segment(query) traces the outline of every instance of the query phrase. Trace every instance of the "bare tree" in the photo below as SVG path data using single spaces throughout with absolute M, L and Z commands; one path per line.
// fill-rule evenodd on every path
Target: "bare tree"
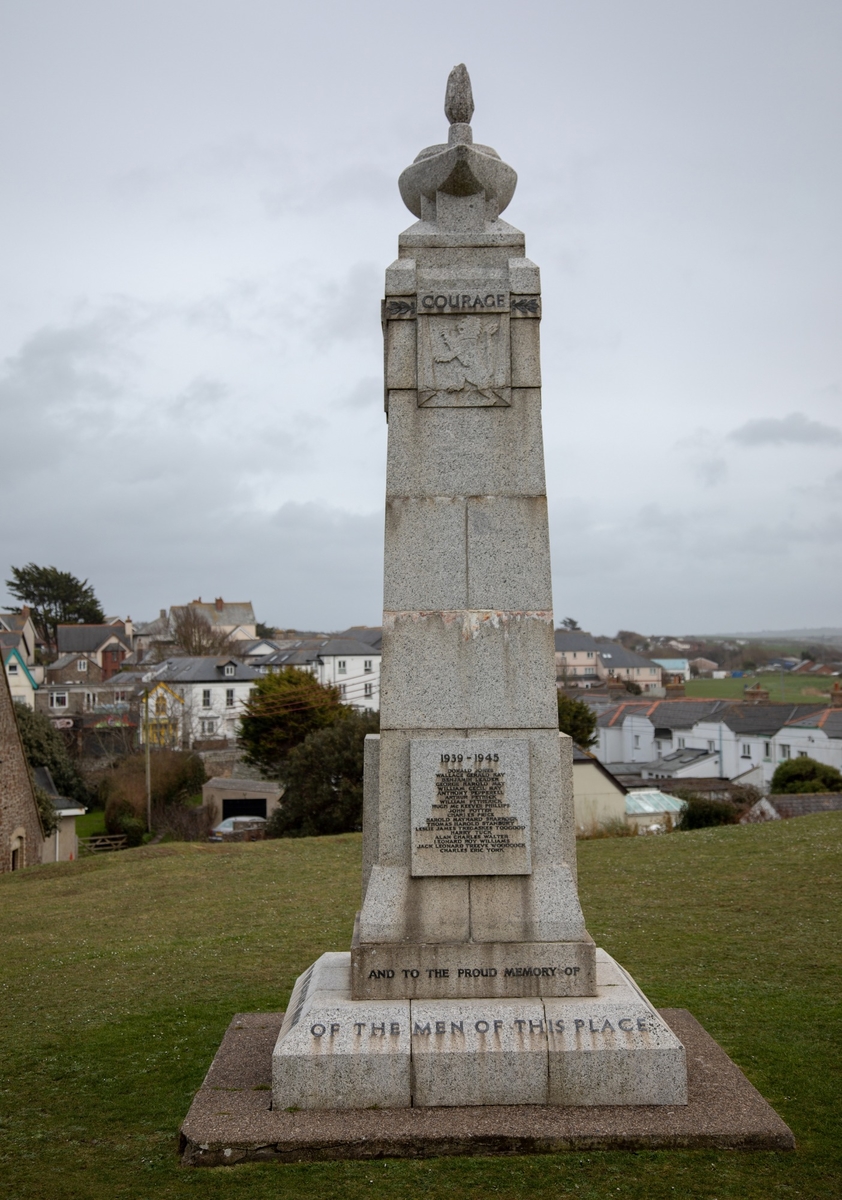
M 174 610 L 170 622 L 171 633 L 173 641 L 167 645 L 167 654 L 172 655 L 194 656 L 230 654 L 236 653 L 235 643 L 228 632 L 216 629 L 204 614 L 191 606 L 187 605 Z

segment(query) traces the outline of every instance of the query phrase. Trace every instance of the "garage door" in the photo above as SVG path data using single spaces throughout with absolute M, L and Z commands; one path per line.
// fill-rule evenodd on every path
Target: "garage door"
M 267 802 L 265 798 L 224 798 L 223 803 L 223 809 L 222 820 L 232 817 L 255 816 L 266 818 L 266 812 Z

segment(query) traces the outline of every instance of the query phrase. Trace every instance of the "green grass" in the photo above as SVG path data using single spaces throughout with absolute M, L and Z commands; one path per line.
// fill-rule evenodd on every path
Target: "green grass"
M 106 833 L 105 818 L 104 810 L 90 810 L 90 811 L 76 818 L 76 832 L 78 837 L 88 837 Z
M 801 675 L 785 675 L 782 684 L 780 672 L 721 679 L 690 679 L 685 686 L 686 695 L 690 697 L 732 699 L 742 699 L 745 687 L 759 685 L 770 692 L 770 702 L 809 703 L 826 703 L 833 684 L 841 681 L 833 677 L 813 677 Z
M 348 948 L 358 893 L 360 842 L 358 835 L 245 844 L 156 846 L 0 877 L 4 940 L 0 974 L 5 1019 L 0 1037 L 0 1192 L 10 1199 L 84 1200 L 299 1197 L 480 1198 L 684 1198 L 769 1200 L 842 1195 L 842 1163 L 837 1129 L 840 1089 L 840 852 L 842 812 L 755 827 L 733 827 L 653 838 L 630 838 L 579 843 L 580 885 L 589 931 L 632 972 L 656 1005 L 689 1007 L 793 1128 L 800 1147 L 795 1154 L 717 1152 L 579 1153 L 513 1158 L 278 1165 L 186 1170 L 177 1165 L 176 1133 L 234 1011 L 282 1009 L 297 974 L 324 950 Z

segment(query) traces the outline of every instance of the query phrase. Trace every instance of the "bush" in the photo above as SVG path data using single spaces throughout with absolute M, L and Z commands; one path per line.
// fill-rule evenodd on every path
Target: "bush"
M 779 794 L 796 794 L 830 792 L 842 792 L 842 775 L 837 769 L 806 756 L 801 756 L 781 763 L 776 769 L 771 782 L 771 792 Z
M 685 801 L 685 806 L 673 827 L 680 832 L 703 828 L 738 823 L 740 812 L 734 805 L 727 801 L 716 800 L 692 793 L 686 793 L 676 790 L 672 794 Z
M 284 761 L 292 749 L 303 742 L 309 734 L 332 725 L 354 711 L 341 704 L 338 688 L 321 684 L 309 671 L 289 667 L 273 673 L 259 680 L 240 720 L 239 742 L 244 750 L 244 761 L 259 768 L 263 775 L 270 778 L 279 778 Z
M 64 739 L 45 714 L 30 709 L 17 702 L 14 708 L 25 756 L 30 768 L 47 767 L 59 794 L 85 807 L 96 805 L 96 793 L 85 781 L 71 760 Z
M 136 753 L 125 757 L 102 776 L 99 786 L 100 799 L 105 810 L 106 829 L 111 833 L 125 833 L 131 844 L 139 844 L 146 827 L 147 806 L 145 753 Z M 169 750 L 156 750 L 151 753 L 151 798 L 154 811 L 182 804 L 201 787 L 207 777 L 202 759 L 194 753 Z M 139 837 L 136 825 L 141 829 Z
M 557 698 L 559 726 L 560 730 L 569 735 L 578 746 L 586 749 L 595 743 L 597 739 L 595 735 L 597 721 L 596 712 L 584 701 L 572 698 L 559 690 Z
M 346 717 L 328 728 L 311 733 L 302 744 L 292 750 L 285 761 L 281 776 L 285 789 L 281 805 L 270 817 L 266 827 L 267 837 L 298 837 L 340 833 L 360 829 L 362 824 L 364 739 L 367 734 L 379 732 L 378 714 L 361 714 L 351 711 Z
M 211 834 L 213 823 L 211 812 L 203 806 L 189 805 L 184 803 L 153 807 L 152 823 L 156 833 L 167 835 L 178 841 L 206 841 Z

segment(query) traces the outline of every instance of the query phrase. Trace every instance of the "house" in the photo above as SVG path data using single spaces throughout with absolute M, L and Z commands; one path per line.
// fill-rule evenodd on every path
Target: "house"
M 323 638 L 303 640 L 262 660 L 258 669 L 262 673 L 277 671 L 290 666 L 309 671 L 323 684 L 337 686 L 341 701 L 361 711 L 379 712 L 381 652 L 379 645 L 381 631 L 369 631 L 370 641 L 342 634 Z
M 279 806 L 283 790 L 281 785 L 268 781 L 217 777 L 209 780 L 202 787 L 203 804 L 210 814 L 214 825 L 230 817 L 257 816 L 268 819 Z
M 678 682 L 685 683 L 690 676 L 690 662 L 685 658 L 653 658 L 651 661 L 662 668 L 662 677 L 665 682 L 673 683 Z
M 778 763 L 803 752 L 842 768 L 842 710 L 818 704 L 751 704 L 722 700 L 683 699 L 656 701 L 628 701 L 604 708 L 597 718 L 598 745 L 595 752 L 601 761 L 623 776 L 635 764 L 651 778 L 679 777 L 685 773 L 700 776 L 711 776 L 768 785 Z
M 0 637 L 0 652 L 11 695 L 14 702 L 21 703 L 32 709 L 35 709 L 35 696 L 38 686 L 33 672 L 35 668 L 28 665 L 23 647 L 23 639 L 20 633 L 1 632 Z
M 791 673 L 795 675 L 800 674 L 807 674 L 815 676 L 835 676 L 840 673 L 838 665 L 815 662 L 814 660 L 804 660 L 797 666 L 793 668 Z
M 718 663 L 703 657 L 698 657 L 689 661 L 691 674 L 702 676 L 709 675 L 718 669 Z
M 230 656 L 171 657 L 142 676 L 143 691 L 150 695 L 151 718 L 164 724 L 172 737 L 172 730 L 177 731 L 177 739 L 184 748 L 196 748 L 196 744 L 209 741 L 233 743 L 237 736 L 239 719 L 257 681 L 261 676 L 261 670 L 244 664 Z
M 0 633 L 5 632 L 20 635 L 20 640 L 19 648 L 28 667 L 32 668 L 35 663 L 35 652 L 39 642 L 36 629 L 31 617 L 31 610 L 24 605 L 19 613 L 0 613 Z
M 573 783 L 574 817 L 577 834 L 587 834 L 625 819 L 625 806 L 626 788 L 592 753 L 573 744 Z
M 216 632 L 226 634 L 234 641 L 244 640 L 253 641 L 257 638 L 256 627 L 256 619 L 251 602 L 226 602 L 221 598 L 217 598 L 212 602 L 203 602 L 200 598 L 182 606 L 174 606 L 170 608 L 170 623 L 188 609 L 203 617 Z
M 123 662 L 132 651 L 131 634 L 126 632 L 125 624 L 121 622 L 107 624 L 80 624 L 58 625 L 57 630 L 57 651 L 60 659 L 69 654 L 90 658 L 102 671 L 102 679 L 106 680 L 121 669 Z
M 555 631 L 556 677 L 560 686 L 576 686 L 589 688 L 600 682 L 612 680 L 637 684 L 643 693 L 661 689 L 661 668 L 652 661 L 621 645 L 601 638 L 595 638 L 583 631 L 569 631 L 560 629 Z
M 65 861 L 74 861 L 78 856 L 78 841 L 76 831 L 76 817 L 83 815 L 87 810 L 73 801 L 59 794 L 48 767 L 35 767 L 33 771 L 34 783 L 48 795 L 56 812 L 57 826 L 46 838 L 42 846 L 41 857 L 42 863 Z
M 44 834 L 29 769 L 21 740 L 7 674 L 4 670 L 0 687 L 0 807 L 0 871 L 15 870 L 40 863 Z

